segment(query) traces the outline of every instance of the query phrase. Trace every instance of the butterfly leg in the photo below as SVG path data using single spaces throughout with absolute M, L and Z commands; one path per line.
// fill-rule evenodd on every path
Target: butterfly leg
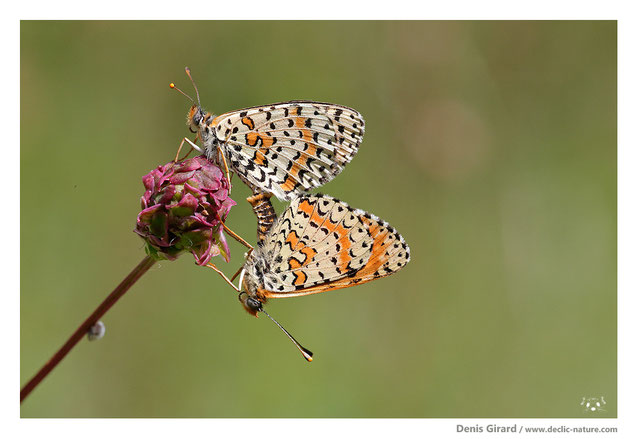
M 188 138 L 184 137 L 181 142 L 177 151 L 174 161 L 176 162 L 184 160 L 190 154 L 193 149 L 201 153 L 202 153 L 202 149 L 193 143 L 197 140 L 197 136 L 194 140 L 195 141 L 190 141 Z M 180 159 L 178 158 L 182 148 L 185 142 L 187 142 L 190 146 L 191 147 L 189 151 L 184 157 Z
M 253 246 L 251 245 L 246 241 L 226 226 L 224 222 L 221 222 L 224 230 L 227 233 L 236 240 L 240 243 L 248 248 L 251 253 L 253 249 Z
M 238 292 L 240 292 L 240 289 L 232 283 L 232 281 L 227 278 L 226 275 L 213 264 L 209 262 L 206 266 L 212 269 L 218 273 L 222 278 Z
M 218 153 L 222 158 L 225 170 L 225 174 L 229 185 L 231 180 L 229 168 L 227 162 L 225 155 L 224 155 L 220 145 L 217 146 Z M 232 186 L 230 186 L 229 189 L 228 193 L 230 194 L 231 192 Z
M 244 268 L 244 264 L 242 264 L 236 272 L 231 278 L 231 281 L 235 281 L 233 280 L 241 273 Z M 249 256 L 252 251 L 253 250 L 249 250 L 246 255 L 246 259 Z

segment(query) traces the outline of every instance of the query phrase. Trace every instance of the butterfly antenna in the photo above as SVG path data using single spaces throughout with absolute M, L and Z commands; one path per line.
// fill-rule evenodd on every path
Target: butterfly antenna
M 260 311 L 264 313 L 269 318 L 282 330 L 295 345 L 304 357 L 308 362 L 312 362 L 313 358 L 313 353 L 309 350 L 300 345 L 294 337 L 281 325 L 262 308 Z
M 185 67 L 186 74 L 187 74 L 190 79 L 195 90 L 196 91 L 197 99 L 199 107 L 201 107 L 201 104 L 198 90 L 191 75 L 190 69 L 187 67 Z
M 180 89 L 176 87 L 174 83 L 170 83 L 169 86 L 171 88 L 176 90 L 186 97 L 194 103 L 195 102 L 193 98 L 188 95 Z

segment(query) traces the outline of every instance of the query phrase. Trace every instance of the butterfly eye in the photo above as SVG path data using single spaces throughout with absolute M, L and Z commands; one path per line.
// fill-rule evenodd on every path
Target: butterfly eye
M 252 297 L 246 292 L 241 292 L 238 297 L 239 301 L 243 304 L 246 310 L 250 313 L 254 315 L 258 312 L 263 311 L 263 304 L 259 300 Z
M 204 117 L 204 114 L 202 109 L 198 107 L 197 111 L 194 116 L 193 118 L 193 122 L 197 125 L 199 125 Z
M 262 309 L 262 303 L 259 301 L 251 297 L 250 297 L 246 300 L 246 304 L 251 310 L 256 311 L 261 311 Z

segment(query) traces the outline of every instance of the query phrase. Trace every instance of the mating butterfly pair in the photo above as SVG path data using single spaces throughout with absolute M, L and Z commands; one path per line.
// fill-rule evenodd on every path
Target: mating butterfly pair
M 216 116 L 203 110 L 199 102 L 199 95 L 193 81 L 198 101 L 190 108 L 187 118 L 188 126 L 202 143 L 202 148 L 185 138 L 188 143 L 226 171 L 227 177 L 232 170 L 255 194 L 248 198 L 258 218 L 259 246 L 250 252 L 241 270 L 239 287 L 235 287 L 216 267 L 212 266 L 240 293 L 239 299 L 249 313 L 263 312 L 275 322 L 296 345 L 308 361 L 312 361 L 312 353 L 303 347 L 278 323 L 264 311 L 263 305 L 269 298 L 292 297 L 323 292 L 352 286 L 392 274 L 408 263 L 410 256 L 409 249 L 402 236 L 386 222 L 367 212 L 353 208 L 341 201 L 325 195 L 306 196 L 302 194 L 333 179 L 352 158 L 357 151 L 364 135 L 364 120 L 356 110 L 338 105 L 309 101 L 293 101 L 243 109 Z M 278 219 L 269 200 L 270 194 L 292 203 Z

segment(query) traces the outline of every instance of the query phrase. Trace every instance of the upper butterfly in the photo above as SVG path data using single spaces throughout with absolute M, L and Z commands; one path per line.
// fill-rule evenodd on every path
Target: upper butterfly
M 332 180 L 352 158 L 357 151 L 364 134 L 364 121 L 361 115 L 354 109 L 334 104 L 299 100 L 246 108 L 217 116 L 205 111 L 199 103 L 199 95 L 196 88 L 198 103 L 191 106 L 187 116 L 187 124 L 202 143 L 202 150 L 212 162 L 233 172 L 256 193 L 273 193 L 278 199 L 289 201 L 303 193 Z

